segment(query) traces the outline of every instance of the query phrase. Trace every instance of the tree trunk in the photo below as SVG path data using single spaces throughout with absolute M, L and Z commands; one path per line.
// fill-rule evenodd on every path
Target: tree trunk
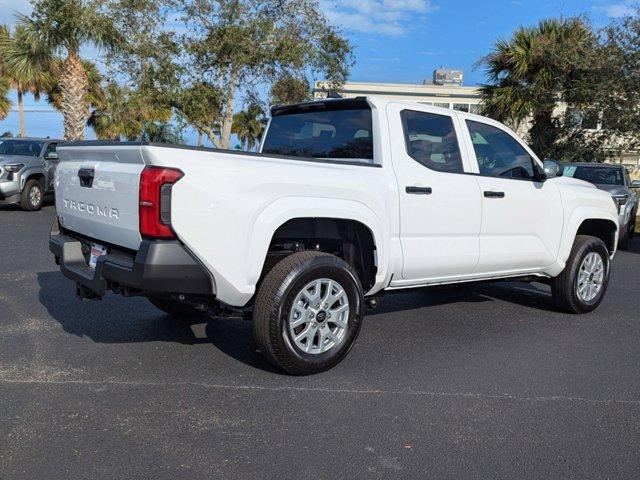
M 87 75 L 78 53 L 70 50 L 66 59 L 63 64 L 60 84 L 62 96 L 61 111 L 64 121 L 64 140 L 81 140 L 85 139 L 86 133 L 86 121 L 88 117 L 89 110 L 86 98 L 88 87 Z
M 202 147 L 203 145 L 203 135 L 201 130 L 199 130 L 197 131 L 198 135 L 197 140 L 197 145 L 198 147 Z
M 24 114 L 23 97 L 23 92 L 19 87 L 17 90 L 18 109 L 19 121 L 19 137 L 26 137 L 25 120 Z
M 231 131 L 233 123 L 234 105 L 234 99 L 238 83 L 238 73 L 235 67 L 231 65 L 231 69 L 229 77 L 229 83 L 226 92 L 225 108 L 221 132 L 221 148 L 225 149 L 229 149 L 231 136 Z

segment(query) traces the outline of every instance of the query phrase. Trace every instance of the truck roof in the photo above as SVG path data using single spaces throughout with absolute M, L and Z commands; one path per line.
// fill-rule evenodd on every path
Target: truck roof
M 360 108 L 371 105 L 375 105 L 379 109 L 384 110 L 388 104 L 400 104 L 409 107 L 413 107 L 418 106 L 422 107 L 427 106 L 433 109 L 451 112 L 451 109 L 404 100 L 399 100 L 380 95 L 365 95 L 351 98 L 328 98 L 286 105 L 274 105 L 271 109 L 271 117 L 288 114 L 305 112 L 317 109 L 321 109 L 329 105 L 333 108 L 342 108 L 346 109 L 353 108 Z M 456 112 L 471 118 L 475 117 L 484 118 L 478 115 L 459 111 Z
M 50 141 L 48 142 L 54 141 L 59 142 L 63 140 L 59 139 L 46 137 L 0 137 L 0 141 L 45 141 L 43 142 Z

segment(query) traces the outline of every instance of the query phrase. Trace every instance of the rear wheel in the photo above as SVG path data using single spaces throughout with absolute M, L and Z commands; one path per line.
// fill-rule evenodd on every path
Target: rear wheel
M 157 308 L 177 319 L 189 321 L 202 316 L 202 312 L 189 305 L 171 299 L 160 297 L 148 297 L 148 300 Z
M 20 205 L 23 210 L 28 211 L 36 211 L 41 209 L 44 195 L 44 192 L 42 186 L 39 181 L 32 179 L 27 181 L 21 194 L 21 198 Z
M 289 256 L 274 266 L 264 279 L 257 293 L 253 321 L 253 332 L 256 343 L 267 359 L 276 366 L 293 375 L 307 375 L 327 370 L 338 364 L 347 354 L 353 345 L 359 333 L 362 316 L 363 293 L 359 280 L 351 266 L 336 256 L 319 252 L 301 252 Z
M 603 241 L 595 237 L 579 235 L 575 241 L 564 271 L 552 280 L 551 284 L 554 301 L 561 310 L 570 313 L 585 313 L 595 310 L 603 299 L 607 289 L 609 280 L 609 253 Z

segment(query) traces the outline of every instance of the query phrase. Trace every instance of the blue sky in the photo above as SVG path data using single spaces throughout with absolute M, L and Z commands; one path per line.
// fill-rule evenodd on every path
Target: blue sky
M 516 26 L 532 24 L 543 18 L 586 14 L 594 26 L 602 26 L 611 19 L 631 12 L 633 0 L 459 0 L 455 1 L 431 0 L 320 0 L 321 6 L 331 21 L 341 27 L 355 47 L 356 64 L 351 74 L 351 80 L 358 81 L 417 83 L 430 76 L 433 69 L 438 67 L 461 68 L 465 71 L 465 85 L 474 85 L 483 81 L 482 71 L 472 69 L 474 63 L 488 52 L 497 38 L 510 36 Z M 27 114 L 27 134 L 42 136 L 59 136 L 62 132 L 62 121 L 58 114 L 39 111 Z M 29 0 L 0 0 L 0 23 L 13 23 L 13 11 L 29 13 Z M 17 132 L 17 113 L 12 112 L 4 121 L 0 121 L 0 133 L 6 130 Z M 26 99 L 27 110 L 51 110 L 45 102 L 36 103 L 29 95 Z M 195 142 L 193 132 L 187 132 L 186 137 L 189 142 Z

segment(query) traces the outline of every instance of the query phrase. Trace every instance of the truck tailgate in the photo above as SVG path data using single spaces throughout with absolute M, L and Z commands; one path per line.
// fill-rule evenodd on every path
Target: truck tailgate
M 139 191 L 140 175 L 145 166 L 140 150 L 140 145 L 128 145 L 112 146 L 91 145 L 67 146 L 61 145 L 58 149 L 61 161 L 57 169 L 55 184 L 56 196 L 56 206 L 60 223 L 63 228 L 94 238 L 98 241 L 137 250 L 142 240 L 139 231 Z

